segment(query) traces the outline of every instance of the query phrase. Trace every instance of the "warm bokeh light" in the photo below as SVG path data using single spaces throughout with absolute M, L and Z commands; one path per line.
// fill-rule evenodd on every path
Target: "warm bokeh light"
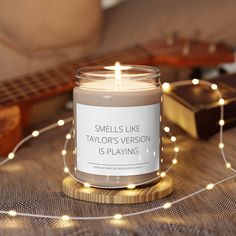
M 219 123 L 220 126 L 223 126 L 225 124 L 224 120 L 220 120 Z
M 15 155 L 13 152 L 12 152 L 8 154 L 8 159 L 13 159 Z
M 219 99 L 219 104 L 222 105 L 226 104 L 225 103 L 224 99 L 222 98 Z
M 11 216 L 16 216 L 17 215 L 16 211 L 12 210 L 11 210 L 7 213 Z
M 85 188 L 89 188 L 91 185 L 87 182 L 86 182 L 83 184 Z
M 175 147 L 174 150 L 174 152 L 179 152 L 179 147 Z
M 198 85 L 199 84 L 199 80 L 195 78 L 195 79 L 192 80 L 192 82 L 194 85 Z
M 122 215 L 120 214 L 116 214 L 112 217 L 117 220 L 118 220 L 122 219 Z
M 224 148 L 224 144 L 223 143 L 219 143 L 219 148 L 222 149 Z
M 206 189 L 210 190 L 213 189 L 214 185 L 215 184 L 211 183 L 207 185 L 206 188 Z
M 226 166 L 227 168 L 231 168 L 231 164 L 228 162 L 227 161 Z
M 165 128 L 164 126 L 164 130 L 166 133 L 170 132 L 170 128 L 166 126 Z
M 172 204 L 169 202 L 168 202 L 164 204 L 163 207 L 165 209 L 166 209 L 170 208 Z
M 36 130 L 32 132 L 32 136 L 35 137 L 37 137 L 39 135 L 39 131 Z
M 177 164 L 177 159 L 173 159 L 172 162 L 173 164 Z
M 65 124 L 64 120 L 58 120 L 58 122 L 57 122 L 59 126 L 63 126 Z
M 133 189 L 137 186 L 134 184 L 128 184 L 127 187 L 129 189 Z
M 212 90 L 217 90 L 218 88 L 219 87 L 215 84 L 212 84 L 211 86 Z
M 60 218 L 64 221 L 67 221 L 71 218 L 67 215 L 64 215 Z
M 169 92 L 170 90 L 170 84 L 166 82 L 165 81 L 162 85 L 162 88 L 163 92 Z
M 62 155 L 66 155 L 67 153 L 67 152 L 64 148 L 61 152 Z
M 161 172 L 160 176 L 162 177 L 162 178 L 166 176 L 166 173 L 165 172 Z

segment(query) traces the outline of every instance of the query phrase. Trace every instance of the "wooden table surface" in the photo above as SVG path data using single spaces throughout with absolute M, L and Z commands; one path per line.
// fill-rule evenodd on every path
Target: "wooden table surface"
M 172 194 L 164 199 L 143 204 L 125 205 L 118 205 L 89 203 L 71 199 L 62 194 L 61 185 L 64 177 L 62 159 L 60 155 L 66 132 L 70 129 L 71 125 L 66 125 L 41 135 L 36 139 L 30 141 L 21 148 L 14 160 L 0 168 L 0 203 L 1 209 L 8 210 L 13 209 L 17 211 L 42 214 L 81 216 L 98 216 L 128 213 L 159 206 L 168 201 L 172 201 L 205 187 L 208 183 L 218 181 L 234 174 L 225 167 L 218 148 L 219 133 L 207 141 L 193 139 L 174 126 L 174 130 L 180 149 L 178 163 L 170 173 L 174 181 L 174 190 Z M 174 205 L 169 209 L 164 209 L 141 215 L 125 218 L 119 221 L 109 220 L 83 221 L 72 221 L 64 222 L 53 220 L 37 218 L 17 217 L 12 218 L 1 215 L 0 235 L 102 235 L 209 235 L 236 235 L 236 179 L 232 179 L 210 191 L 206 191 L 196 196 Z M 225 149 L 232 166 L 236 167 L 236 127 L 225 132 Z M 166 139 L 164 143 L 165 154 L 163 168 L 169 164 L 172 153 L 172 144 Z M 71 116 L 70 112 L 62 111 L 57 116 L 53 117 L 40 126 L 56 121 L 60 118 Z M 67 156 L 72 165 L 73 160 L 71 155 Z

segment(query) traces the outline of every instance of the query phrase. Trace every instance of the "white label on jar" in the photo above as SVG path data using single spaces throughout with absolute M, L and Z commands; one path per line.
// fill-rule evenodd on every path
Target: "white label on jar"
M 160 154 L 159 150 L 160 140 L 160 104 L 155 104 L 142 106 L 122 107 L 109 107 L 85 105 L 76 103 L 76 108 L 76 146 L 77 168 L 80 171 L 97 175 L 121 176 L 125 176 L 145 174 L 159 170 L 159 162 Z

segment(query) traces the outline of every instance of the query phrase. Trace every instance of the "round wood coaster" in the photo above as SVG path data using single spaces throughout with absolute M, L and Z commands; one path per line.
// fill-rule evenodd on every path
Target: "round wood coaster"
M 92 202 L 100 203 L 119 204 L 125 204 L 142 203 L 151 201 L 163 198 L 170 194 L 173 190 L 173 185 L 171 177 L 167 176 L 163 178 L 157 183 L 153 185 L 137 188 L 131 190 L 127 189 L 99 189 L 90 187 L 88 188 L 85 187 L 80 183 L 75 180 L 70 176 L 63 179 L 62 189 L 63 193 L 72 198 L 85 201 Z

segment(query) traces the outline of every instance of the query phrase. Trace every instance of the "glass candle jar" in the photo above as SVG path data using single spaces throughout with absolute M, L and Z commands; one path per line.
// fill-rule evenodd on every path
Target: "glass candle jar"
M 75 138 L 75 175 L 78 180 L 95 187 L 108 188 L 120 188 L 132 185 L 134 186 L 146 183 L 156 178 L 160 167 L 161 139 L 161 109 L 162 94 L 159 76 L 159 70 L 153 67 L 143 66 L 124 66 L 117 63 L 115 66 L 99 67 L 85 67 L 78 70 L 76 75 L 77 81 L 73 92 L 74 108 Z

